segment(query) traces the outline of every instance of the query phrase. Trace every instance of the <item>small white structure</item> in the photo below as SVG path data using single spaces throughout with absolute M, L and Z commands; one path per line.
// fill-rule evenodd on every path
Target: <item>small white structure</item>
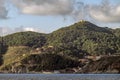
M 81 23 L 86 21 L 84 21 L 84 20 L 80 20 Z

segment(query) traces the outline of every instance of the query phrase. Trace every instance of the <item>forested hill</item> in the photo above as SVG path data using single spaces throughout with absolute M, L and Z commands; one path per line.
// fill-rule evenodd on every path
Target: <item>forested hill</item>
M 75 54 L 86 53 L 94 55 L 106 54 L 110 54 L 119 53 L 120 51 L 120 29 L 112 29 L 105 27 L 99 27 L 96 25 L 87 21 L 81 21 L 79 22 L 67 27 L 64 27 L 49 34 L 43 34 L 35 32 L 29 32 L 31 31 L 25 32 L 20 32 L 8 35 L 4 37 L 3 36 L 4 43 L 8 46 L 28 46 L 34 48 L 36 48 L 46 46 L 51 46 L 55 47 L 56 53 L 70 54 L 74 55 Z
M 0 71 L 6 71 L 16 73 L 16 71 L 21 71 L 25 72 L 27 71 L 23 70 L 24 68 L 28 70 L 29 71 L 35 71 L 52 70 L 56 69 L 58 70 L 72 68 L 78 67 L 78 66 L 82 68 L 87 63 L 82 63 L 78 60 L 81 59 L 85 59 L 85 56 L 91 55 L 95 56 L 96 55 L 113 55 L 117 53 L 118 56 L 120 53 L 120 29 L 112 29 L 105 27 L 100 27 L 94 24 L 87 21 L 81 21 L 79 22 L 74 24 L 70 26 L 64 27 L 53 32 L 49 34 L 45 34 L 34 32 L 29 32 L 31 31 L 25 32 L 20 32 L 4 36 L 5 37 L 0 37 Z M 118 64 L 120 63 L 118 62 L 117 62 Z
M 113 33 L 118 37 L 120 37 L 120 28 L 116 28 L 118 29 L 113 30 Z
M 49 45 L 51 45 L 63 47 L 69 49 L 67 50 L 72 50 L 74 49 L 78 51 L 85 52 L 91 54 L 98 54 L 96 55 L 103 54 L 113 54 L 119 52 L 120 52 L 120 39 L 119 37 L 120 33 L 120 29 L 118 29 L 114 30 L 106 27 L 99 27 L 94 24 L 87 21 L 81 21 L 79 22 L 67 27 L 65 27 L 53 32 L 54 33 L 49 34 L 48 41 L 47 41 Z
M 3 39 L 6 44 L 6 45 L 11 46 L 27 46 L 35 48 L 43 46 L 46 42 L 45 34 L 46 36 L 46 34 L 39 33 L 35 32 L 27 31 L 29 32 L 20 32 L 8 35 L 4 37 L 3 38 Z

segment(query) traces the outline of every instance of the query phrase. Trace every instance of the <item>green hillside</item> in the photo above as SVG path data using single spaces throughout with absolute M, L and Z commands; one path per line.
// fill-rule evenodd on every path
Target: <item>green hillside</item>
M 120 28 L 116 28 L 118 29 L 114 29 L 113 32 L 116 36 L 120 38 Z
M 72 59 L 66 56 L 64 56 L 57 54 L 43 53 L 39 54 L 41 53 L 35 54 L 33 52 L 34 50 L 29 47 L 23 46 L 16 46 L 12 47 L 9 47 L 8 50 L 4 56 L 3 54 L 3 63 L 0 67 L 1 72 L 2 71 L 6 70 L 4 71 L 8 70 L 6 71 L 14 73 L 19 73 L 19 70 L 21 73 L 21 71 L 26 73 L 26 70 L 23 69 L 27 69 L 28 72 L 34 71 L 39 72 L 43 70 L 57 70 L 62 69 L 75 67 L 80 66 L 80 64 L 78 60 L 76 59 Z
M 12 47 L 8 47 L 8 49 L 6 53 L 4 54 L 2 60 L 3 58 L 3 62 L 1 63 L 3 63 L 1 67 L 0 66 L 1 69 L 7 66 L 11 66 L 12 64 L 20 62 L 21 60 L 29 55 L 30 55 L 31 50 L 33 50 L 29 47 L 23 46 L 16 46 Z
M 44 45 L 46 41 L 45 34 L 37 33 L 38 32 L 33 32 L 27 31 L 29 32 L 20 32 L 8 35 L 3 38 L 5 43 L 9 46 L 25 46 L 34 47 L 32 48 L 40 47 Z
M 113 55 L 117 53 L 119 56 L 120 54 L 120 29 L 112 29 L 105 27 L 100 27 L 94 24 L 87 21 L 81 21 L 79 22 L 74 24 L 70 26 L 64 27 L 53 32 L 49 34 L 45 34 L 34 32 L 26 31 L 28 32 L 19 32 L 12 34 L 7 35 L 3 37 L 0 37 L 0 70 L 4 70 L 9 72 L 13 72 L 21 70 L 23 70 L 23 68 L 27 69 L 29 71 L 40 71 L 45 70 L 64 69 L 76 67 L 82 67 L 86 64 L 80 62 L 79 59 L 83 59 L 88 55 L 96 56 L 97 55 Z M 14 67 L 14 71 L 13 69 Z
M 95 55 L 106 54 L 111 53 L 109 54 L 113 54 L 119 51 L 120 44 L 119 46 L 118 43 L 120 43 L 118 38 L 112 31 L 112 29 L 107 28 L 99 27 L 87 21 L 82 21 L 84 22 L 79 22 L 67 27 L 59 29 L 59 30 L 52 32 L 54 33 L 49 34 L 48 40 L 48 44 L 51 45 L 59 47 L 58 46 L 64 47 L 70 50 L 72 49 L 72 50 L 74 49 L 78 51 L 78 54 L 81 52 L 79 51 L 84 52 Z M 118 34 L 120 34 L 119 32 Z

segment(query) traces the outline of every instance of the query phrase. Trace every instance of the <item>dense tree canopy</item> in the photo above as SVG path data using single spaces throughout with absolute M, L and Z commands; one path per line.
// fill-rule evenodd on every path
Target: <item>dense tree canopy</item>
M 119 29 L 117 30 L 113 33 L 113 30 L 112 29 L 99 27 L 87 21 L 85 21 L 83 22 L 75 23 L 75 24 L 68 27 L 62 28 L 58 30 L 53 32 L 54 33 L 49 34 L 48 40 L 48 44 L 51 45 L 56 46 L 61 45 L 71 45 L 75 47 L 79 51 L 84 51 L 90 54 L 98 54 L 96 55 L 103 54 L 109 54 L 107 53 L 112 54 L 118 52 L 119 52 L 120 42 L 119 36 L 120 32 Z M 71 50 L 70 47 L 69 49 Z M 70 46 L 66 46 L 68 47 Z
M 46 41 L 45 34 L 44 34 L 33 32 L 27 31 L 29 32 L 21 32 L 8 35 L 4 37 L 4 40 L 8 46 L 25 46 L 34 47 L 32 48 L 40 47 L 44 45 Z
M 70 67 L 75 67 L 80 66 L 80 63 L 76 60 L 71 59 L 64 56 L 63 56 L 56 54 L 51 54 L 47 53 L 47 54 L 33 55 L 31 55 L 22 60 L 22 64 L 28 65 L 30 66 L 28 66 L 30 70 L 36 71 L 45 70 L 53 70 L 64 69 Z
M 21 32 L 8 35 L 4 37 L 3 36 L 4 43 L 8 45 L 9 46 L 28 46 L 34 48 L 46 46 L 53 46 L 55 49 L 50 53 L 60 53 L 65 55 L 67 54 L 73 56 L 78 56 L 82 54 L 98 55 L 105 54 L 110 54 L 119 53 L 120 51 L 120 29 L 112 29 L 104 27 L 99 27 L 87 21 L 81 21 L 83 22 L 79 22 L 67 27 L 62 28 L 53 32 L 49 34 L 44 34 L 33 32 Z

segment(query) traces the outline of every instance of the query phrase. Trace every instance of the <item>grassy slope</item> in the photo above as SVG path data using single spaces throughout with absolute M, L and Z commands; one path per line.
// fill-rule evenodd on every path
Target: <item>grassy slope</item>
M 8 66 L 14 63 L 19 62 L 24 58 L 28 56 L 29 54 L 30 56 L 31 49 L 29 47 L 23 46 L 16 46 L 12 47 L 9 47 L 8 50 L 4 56 L 3 54 L 3 61 L 4 59 L 3 64 L 0 68 L 1 68 L 1 69 L 6 66 Z

